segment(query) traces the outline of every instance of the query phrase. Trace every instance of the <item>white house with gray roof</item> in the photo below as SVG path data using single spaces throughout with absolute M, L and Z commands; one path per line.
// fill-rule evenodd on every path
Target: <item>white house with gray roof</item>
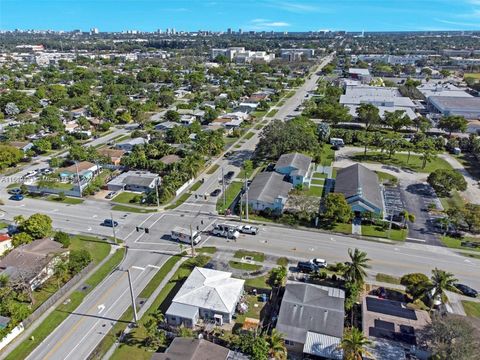
M 132 170 L 121 174 L 107 183 L 107 187 L 109 191 L 120 191 L 125 190 L 130 191 L 147 193 L 155 188 L 156 184 L 160 183 L 160 177 L 156 174 L 146 171 L 134 171 Z
M 263 211 L 269 209 L 274 213 L 282 213 L 285 205 L 287 201 L 289 192 L 293 187 L 291 183 L 284 180 L 284 175 L 274 172 L 263 172 L 257 175 L 256 175 L 249 187 L 248 194 L 248 205 L 255 211 Z
M 148 140 L 144 138 L 140 137 L 136 138 L 130 139 L 117 143 L 115 146 L 115 148 L 128 152 L 132 151 L 135 146 L 148 144 Z
M 343 336 L 344 326 L 344 307 L 345 293 L 341 289 L 293 281 L 287 281 L 283 298 L 281 304 L 276 327 L 277 331 L 284 335 L 286 347 L 289 353 L 306 354 L 328 359 L 342 359 L 342 351 L 337 348 Z
M 289 153 L 281 155 L 277 162 L 275 166 L 275 171 L 282 175 L 286 176 L 287 180 L 291 182 L 295 186 L 300 185 L 309 187 L 310 185 L 312 170 L 312 158 L 308 156 L 298 153 Z
M 244 280 L 232 278 L 230 272 L 221 271 L 210 269 L 195 267 L 172 301 L 172 303 L 166 312 L 165 317 L 168 324 L 178 326 L 192 327 L 197 323 L 198 319 L 210 320 L 219 325 L 231 322 L 238 302 L 243 293 Z

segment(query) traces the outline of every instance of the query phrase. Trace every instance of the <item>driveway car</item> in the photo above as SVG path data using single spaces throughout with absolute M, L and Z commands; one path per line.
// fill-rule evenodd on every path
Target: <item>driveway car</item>
M 9 194 L 14 195 L 21 194 L 21 192 L 22 192 L 20 188 L 12 188 L 14 189 L 9 189 L 8 192 Z
M 218 196 L 221 192 L 221 190 L 219 189 L 215 189 L 210 195 L 214 197 Z
M 232 179 L 234 175 L 234 171 L 229 171 L 228 173 L 227 171 L 227 175 L 226 173 L 224 177 L 225 179 L 226 180 L 230 180 Z
M 475 298 L 478 296 L 478 292 L 474 289 L 466 285 L 462 284 L 455 284 L 455 286 L 463 295 Z
M 239 229 L 241 233 L 256 235 L 257 234 L 259 230 L 257 227 L 249 225 L 243 225 L 245 226 L 241 226 Z
M 10 200 L 19 201 L 23 200 L 24 198 L 25 197 L 21 194 L 15 194 L 11 196 L 10 199 Z
M 109 192 L 106 196 L 105 198 L 107 199 L 111 199 L 116 196 L 117 192 L 113 191 L 111 192 Z

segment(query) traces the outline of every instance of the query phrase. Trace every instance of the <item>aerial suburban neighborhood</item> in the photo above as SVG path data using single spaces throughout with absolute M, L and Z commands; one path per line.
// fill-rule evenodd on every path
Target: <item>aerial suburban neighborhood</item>
M 243 360 L 296 359 L 382 360 L 431 359 L 474 360 L 480 354 L 480 65 L 480 30 L 462 11 L 465 3 L 478 13 L 480 8 L 476 0 L 447 5 L 439 0 L 419 5 L 426 12 L 458 13 L 458 20 L 445 20 L 440 27 L 415 26 L 405 20 L 389 17 L 403 11 L 366 0 L 350 5 L 359 12 L 354 24 L 342 19 L 342 2 L 324 1 L 328 9 L 309 1 L 277 2 L 259 0 L 253 20 L 238 22 L 244 6 L 236 1 L 221 3 L 177 2 L 118 2 L 118 24 L 106 19 L 101 4 L 74 3 L 69 11 L 79 19 L 60 20 L 67 2 L 45 1 L 45 7 L 59 10 L 41 20 L 32 1 L 25 3 L 29 17 L 23 20 L 5 15 L 20 11 L 16 4 L 0 0 L 0 360 L 83 359 Z M 392 25 L 369 25 L 360 4 L 393 21 Z M 161 20 L 187 30 L 158 29 L 160 21 L 137 20 L 138 13 L 147 18 L 157 13 L 172 15 Z M 316 30 L 331 17 L 342 30 Z M 94 13 L 105 30 L 90 26 Z M 222 30 L 193 30 L 194 23 L 201 28 L 226 27 Z M 293 20 L 272 21 L 276 14 Z M 199 22 L 185 24 L 196 13 Z M 425 16 L 416 6 L 411 13 Z M 449 8 L 433 10 L 433 3 Z M 123 9 L 132 9 L 130 19 Z

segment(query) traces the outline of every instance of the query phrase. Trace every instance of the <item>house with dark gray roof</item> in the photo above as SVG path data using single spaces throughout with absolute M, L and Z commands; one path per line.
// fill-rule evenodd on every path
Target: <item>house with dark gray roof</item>
M 156 353 L 152 355 L 151 360 L 225 360 L 230 359 L 233 354 L 229 349 L 202 339 L 196 339 L 176 337 L 169 346 L 164 353 Z M 239 357 L 238 359 L 243 359 L 243 357 Z
M 306 186 L 310 185 L 311 170 L 312 158 L 308 156 L 298 153 L 290 153 L 281 155 L 277 162 L 275 166 L 275 171 L 282 175 L 286 176 L 287 180 L 291 182 L 295 186 L 299 185 Z
M 345 168 L 338 170 L 335 182 L 335 192 L 343 194 L 348 204 L 357 215 L 368 211 L 380 215 L 384 212 L 384 204 L 381 185 L 378 180 L 377 174 L 373 171 L 360 164 L 355 164 Z
M 286 202 L 287 201 L 289 192 L 292 188 L 292 184 L 284 180 L 284 176 L 275 172 L 264 172 L 256 175 L 249 187 L 248 194 L 248 203 L 251 208 L 256 211 L 262 211 L 268 209 L 275 213 L 282 213 Z
M 329 359 L 342 359 L 342 352 L 337 348 L 343 336 L 344 326 L 344 307 L 345 293 L 341 289 L 294 281 L 287 281 L 283 298 L 281 304 L 276 327 L 277 331 L 284 335 L 285 344 L 289 353 L 306 354 Z
M 155 188 L 155 185 L 160 182 L 160 177 L 156 174 L 146 171 L 129 171 L 121 174 L 107 183 L 107 187 L 109 191 L 121 191 L 123 190 L 147 193 Z

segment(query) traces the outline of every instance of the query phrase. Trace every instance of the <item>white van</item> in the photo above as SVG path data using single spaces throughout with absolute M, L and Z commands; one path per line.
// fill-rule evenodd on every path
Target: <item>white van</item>
M 192 242 L 190 233 L 191 234 L 192 232 L 193 241 L 194 245 L 198 244 L 201 240 L 201 237 L 198 231 L 194 230 L 190 231 L 191 230 L 187 229 L 177 226 L 175 226 L 173 230 L 171 232 L 171 239 L 189 244 Z
M 330 144 L 334 146 L 336 145 L 341 147 L 345 146 L 344 142 L 342 138 L 330 138 Z
M 238 226 L 234 225 L 226 224 L 216 224 L 212 230 L 212 234 L 217 236 L 224 237 L 230 239 L 238 239 L 238 238 L 240 234 L 238 230 Z

